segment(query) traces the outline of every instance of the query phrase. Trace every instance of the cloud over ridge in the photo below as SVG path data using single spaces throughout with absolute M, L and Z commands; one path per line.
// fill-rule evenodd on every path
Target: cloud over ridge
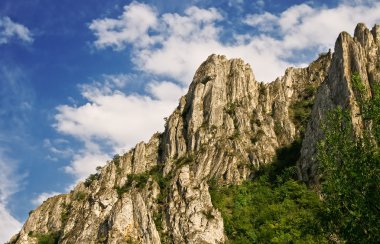
M 121 51 L 128 46 L 132 49 L 132 58 L 135 64 L 140 70 L 156 75 L 166 76 L 179 81 L 183 84 L 189 84 L 196 68 L 211 53 L 226 54 L 229 58 L 240 57 L 250 63 L 257 78 L 268 82 L 283 74 L 285 67 L 302 65 L 305 61 L 295 63 L 291 57 L 304 50 L 326 51 L 331 48 L 339 32 L 345 30 L 351 32 L 357 22 L 362 22 L 372 25 L 379 21 L 380 3 L 371 2 L 361 3 L 351 3 L 343 2 L 334 8 L 316 7 L 306 4 L 295 5 L 278 14 L 266 12 L 259 14 L 248 14 L 237 24 L 251 26 L 255 31 L 244 33 L 231 33 L 233 41 L 223 41 L 223 21 L 229 21 L 220 11 L 214 8 L 204 9 L 193 6 L 186 9 L 183 14 L 173 13 L 159 13 L 147 4 L 134 2 L 125 6 L 122 14 L 117 18 L 96 19 L 91 22 L 90 27 L 96 37 L 94 44 L 97 48 L 105 48 L 110 47 L 117 51 Z M 138 21 L 145 15 L 146 21 Z M 140 10 L 141 15 L 135 15 Z

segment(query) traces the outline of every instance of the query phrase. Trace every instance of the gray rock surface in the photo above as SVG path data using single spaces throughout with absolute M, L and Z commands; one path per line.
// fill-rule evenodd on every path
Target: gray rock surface
M 363 24 L 358 24 L 355 30 L 354 38 L 345 32 L 340 34 L 335 44 L 335 50 L 328 75 L 320 87 L 317 94 L 310 121 L 309 121 L 303 142 L 301 153 L 301 157 L 298 163 L 299 173 L 301 179 L 310 184 L 314 184 L 318 183 L 318 176 L 317 172 L 318 166 L 316 159 L 317 142 L 322 138 L 323 134 L 321 128 L 321 124 L 330 110 L 339 106 L 350 111 L 356 134 L 360 136 L 362 124 L 356 97 L 352 85 L 352 74 L 359 74 L 363 83 L 366 88 L 366 92 L 365 96 L 370 97 L 372 93 L 371 86 L 374 82 L 380 82 L 380 25 L 375 25 L 371 31 Z

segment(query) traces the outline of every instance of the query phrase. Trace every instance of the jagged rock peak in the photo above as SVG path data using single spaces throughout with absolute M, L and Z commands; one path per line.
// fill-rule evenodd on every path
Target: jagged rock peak
M 216 177 L 228 183 L 238 182 L 248 178 L 253 168 L 271 162 L 277 148 L 286 145 L 300 135 L 300 124 L 294 122 L 292 105 L 305 97 L 309 100 L 314 96 L 314 92 L 325 77 L 331 60 L 331 54 L 326 54 L 321 56 L 307 68 L 291 68 L 287 69 L 284 76 L 271 83 L 265 84 L 256 81 L 249 65 L 240 59 L 226 60 L 225 56 L 211 55 L 197 70 L 187 95 L 181 98 L 180 105 L 168 119 L 163 140 L 161 144 L 165 163 L 165 174 L 171 172 L 175 159 L 193 154 L 197 155 L 197 164 L 193 167 L 197 179 Z M 205 148 L 210 149 L 205 152 Z
M 374 45 L 374 42 L 378 43 L 380 40 L 380 25 L 376 24 L 374 26 L 372 29 L 373 30 L 369 30 L 364 23 L 359 23 L 356 27 L 355 29 L 354 36 L 361 44 L 363 47 L 368 46 Z
M 375 43 L 379 43 L 380 41 L 380 26 L 379 24 L 375 24 L 371 31 L 375 41 L 377 42 Z
M 375 25 L 371 31 L 363 24 L 358 24 L 353 37 L 346 32 L 342 32 L 339 36 L 335 44 L 335 51 L 333 55 L 332 62 L 325 80 L 319 89 L 308 126 L 305 135 L 301 151 L 301 157 L 298 163 L 300 178 L 310 184 L 318 184 L 318 176 L 317 172 L 318 166 L 316 159 L 317 142 L 323 137 L 321 126 L 328 112 L 332 109 L 338 106 L 350 110 L 355 132 L 357 134 L 361 134 L 362 122 L 359 109 L 351 81 L 353 74 L 359 74 L 362 81 L 366 89 L 365 96 L 371 97 L 371 85 L 375 82 L 380 82 L 380 40 L 379 42 L 380 25 Z

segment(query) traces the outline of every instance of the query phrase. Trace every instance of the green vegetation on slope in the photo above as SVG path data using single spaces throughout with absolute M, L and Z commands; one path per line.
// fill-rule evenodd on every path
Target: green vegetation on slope
M 301 133 L 304 133 L 308 121 L 310 117 L 313 105 L 316 92 L 316 89 L 311 82 L 304 89 L 301 94 L 301 95 L 298 100 L 292 103 L 289 109 L 290 109 L 290 115 L 294 124 L 296 125 L 296 127 L 300 129 Z
M 46 233 L 35 233 L 32 231 L 31 230 L 28 234 L 28 236 L 30 236 L 35 237 L 38 244 L 58 244 L 61 236 L 61 231 L 57 231 Z
M 324 127 L 325 139 L 320 142 L 318 150 L 318 159 L 320 163 L 322 176 L 322 191 L 327 211 L 327 220 L 332 231 L 338 233 L 340 237 L 350 243 L 377 243 L 380 239 L 380 152 L 379 144 L 380 142 L 380 86 L 373 83 L 372 92 L 373 90 L 372 99 L 365 99 L 363 95 L 365 91 L 365 87 L 362 83 L 358 74 L 354 74 L 352 79 L 364 124 L 362 134 L 359 138 L 353 136 L 353 128 L 350 113 L 339 108 L 330 113 Z
M 277 158 L 274 164 L 260 170 L 253 181 L 246 181 L 242 185 L 218 186 L 215 180 L 210 182 L 210 189 L 213 205 L 221 211 L 224 221 L 225 230 L 230 243 L 323 243 L 328 241 L 322 225 L 323 207 L 322 203 L 315 192 L 308 190 L 305 184 L 296 181 L 295 163 L 299 156 L 300 141 L 295 141 L 291 146 L 282 149 L 277 152 Z
M 45 234 L 38 234 L 37 237 L 38 244 L 57 244 L 59 243 L 60 235 L 62 234 L 58 231 L 59 232 L 53 232 Z

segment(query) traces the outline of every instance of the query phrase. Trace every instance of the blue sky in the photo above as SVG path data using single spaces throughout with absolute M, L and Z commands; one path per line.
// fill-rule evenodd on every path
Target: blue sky
M 178 98 L 185 93 L 197 67 L 212 53 L 225 54 L 228 58 L 241 57 L 251 65 L 257 80 L 269 82 L 282 75 L 287 66 L 302 66 L 316 58 L 320 52 L 325 52 L 333 46 L 339 31 L 353 32 L 357 22 L 364 22 L 369 28 L 380 21 L 380 4 L 376 1 L 263 1 L 232 0 L 212 1 L 183 1 L 163 0 L 141 1 L 101 1 L 1 0 L 0 5 L 0 242 L 4 242 L 19 229 L 31 210 L 49 196 L 65 192 L 117 153 L 124 153 L 139 141 L 148 139 L 154 132 L 163 130 L 164 117 L 168 116 L 178 103 Z

